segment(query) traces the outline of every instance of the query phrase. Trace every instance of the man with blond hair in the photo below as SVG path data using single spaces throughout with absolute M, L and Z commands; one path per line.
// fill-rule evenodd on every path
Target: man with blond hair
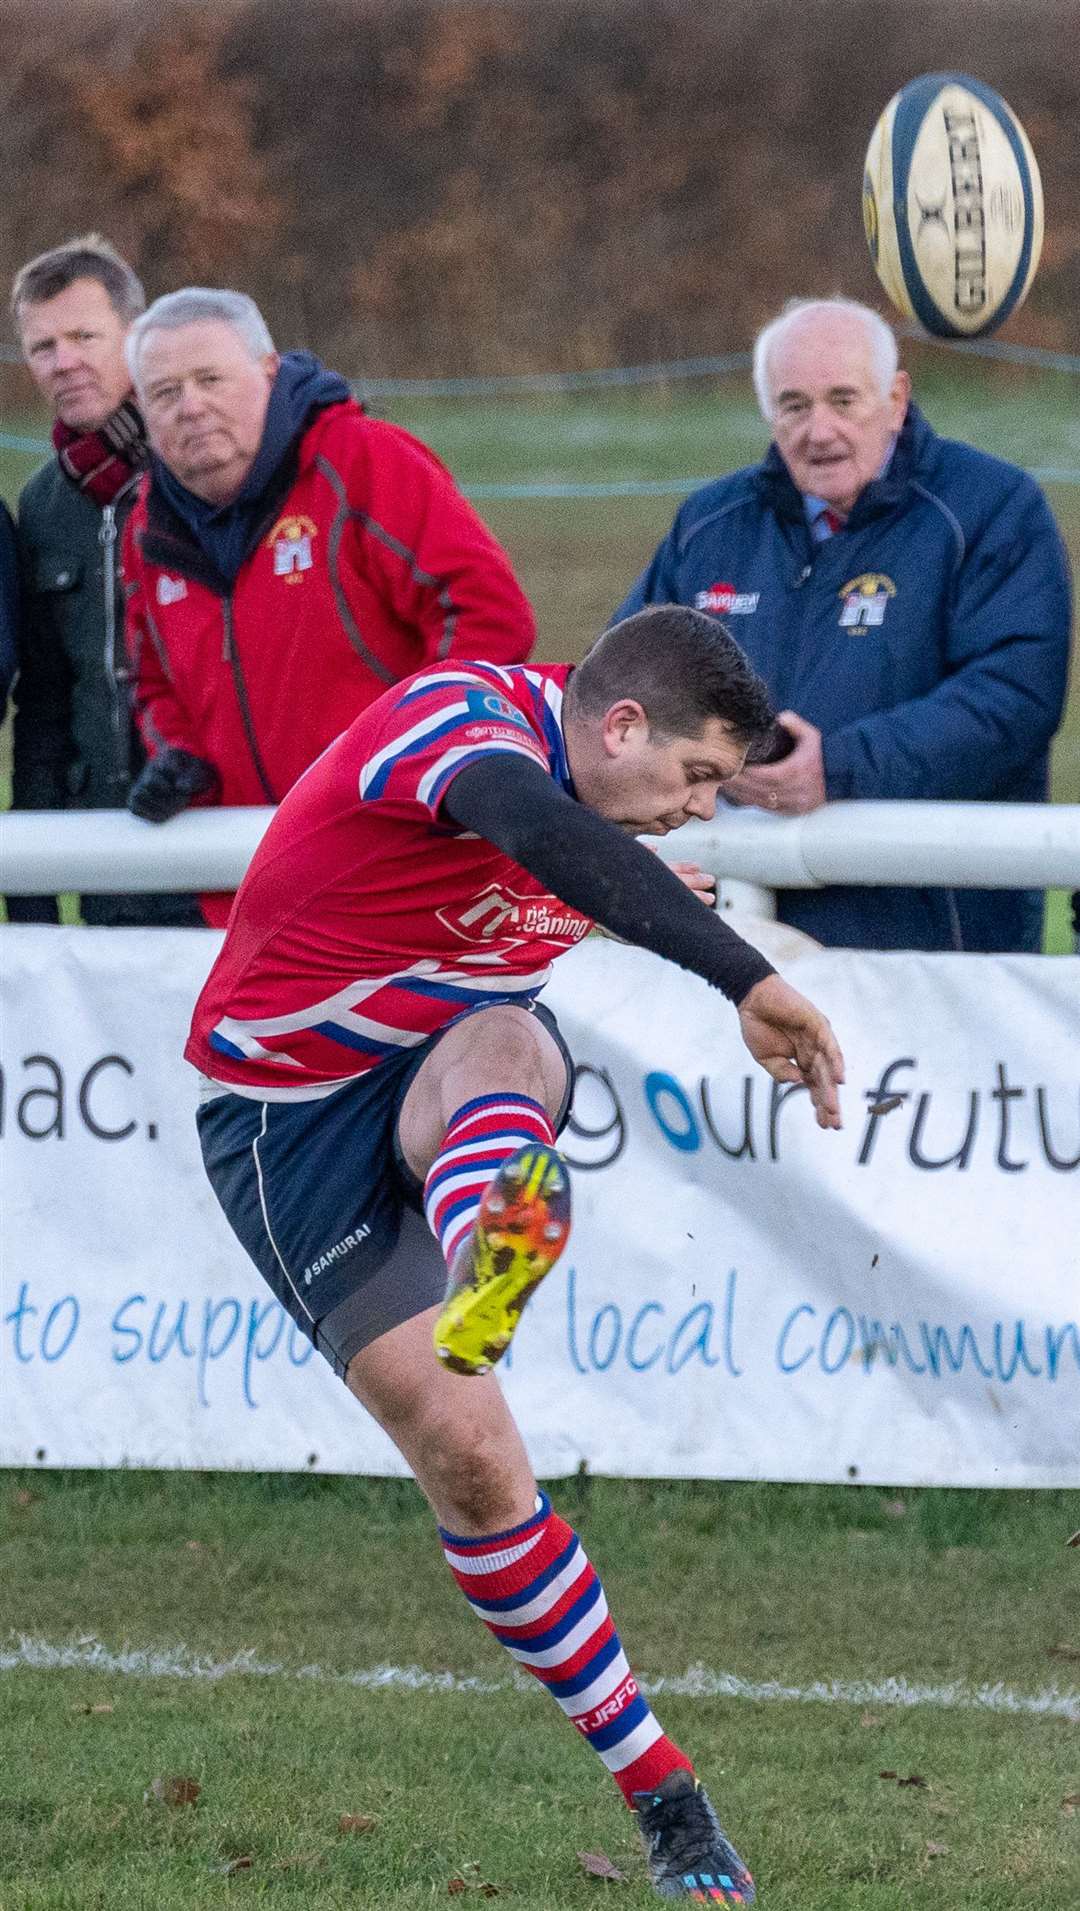
M 1071 625 L 1068 562 L 1048 504 L 1033 478 L 1012 465 L 936 434 L 914 404 L 892 330 L 874 311 L 849 300 L 793 302 L 759 334 L 754 351 L 754 390 L 774 439 L 763 461 L 703 486 L 683 503 L 670 530 L 616 615 L 622 617 L 648 604 L 677 600 L 726 619 L 777 701 L 786 756 L 748 771 L 725 792 L 731 801 L 799 815 L 833 799 L 1046 801 L 1049 749 L 1064 703 Z M 1041 947 L 1042 892 L 831 886 L 779 894 L 779 916 L 823 943 L 888 949 L 1032 951 Z
M 129 327 L 146 305 L 142 284 L 132 268 L 101 235 L 87 234 L 52 249 L 24 265 L 13 283 L 11 309 L 26 365 L 53 414 L 54 456 L 29 480 L 20 497 L 18 529 L 25 595 L 14 696 L 13 805 L 22 809 L 122 808 L 145 759 L 130 709 L 118 557 L 123 529 L 148 459 L 145 426 L 134 398 L 124 348 Z M 191 897 L 165 895 L 88 895 L 80 900 L 83 918 L 94 926 L 190 926 L 202 920 Z M 7 902 L 12 920 L 57 922 L 56 897 L 16 897 Z

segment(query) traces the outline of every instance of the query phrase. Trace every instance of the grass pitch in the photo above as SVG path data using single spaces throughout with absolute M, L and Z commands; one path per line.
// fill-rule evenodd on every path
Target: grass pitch
M 425 1507 L 410 1483 L 322 1478 L 129 1474 L 5 1474 L 0 1495 L 1 1650 L 20 1637 L 59 1645 L 101 1641 L 115 1669 L 41 1670 L 23 1663 L 0 1674 L 0 1906 L 3 1911 L 176 1911 L 249 1902 L 287 1907 L 424 1906 L 496 1896 L 522 1908 L 651 1903 L 634 1827 L 600 1765 L 533 1681 L 514 1681 L 508 1660 L 467 1610 L 444 1568 Z M 553 1495 L 596 1561 L 630 1658 L 646 1682 L 676 1681 L 653 1700 L 667 1728 L 690 1750 L 759 1882 L 766 1911 L 1067 1910 L 1080 1902 L 1080 1552 L 1064 1545 L 1078 1515 L 1066 1495 L 580 1481 L 560 1482 Z M 167 1653 L 183 1645 L 171 1675 L 126 1674 L 115 1665 L 122 1650 Z M 975 1692 L 1042 1699 L 1043 1713 L 971 1708 Z M 181 1778 L 200 1787 L 194 1803 L 170 1805 L 153 1796 L 154 1780 Z M 603 1883 L 584 1871 L 578 1852 L 605 1854 L 627 1882 Z M 937 1692 L 939 1703 L 889 1704 L 889 1680 Z M 715 1696 L 707 1673 L 731 1673 L 749 1696 Z M 246 1655 L 247 1667 L 215 1678 L 180 1675 Z M 379 1668 L 411 1669 L 411 1682 L 353 1682 Z M 840 1681 L 841 1694 L 805 1697 L 814 1682 Z M 804 1697 L 769 1696 L 770 1681 Z

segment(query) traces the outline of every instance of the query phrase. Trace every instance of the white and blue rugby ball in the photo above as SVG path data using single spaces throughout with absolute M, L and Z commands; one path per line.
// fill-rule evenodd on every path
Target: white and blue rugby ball
M 1020 305 L 1029 290 L 1040 256 L 1043 232 L 1043 198 L 1038 168 L 1026 133 L 1005 101 L 986 84 L 962 74 L 925 74 L 907 84 L 889 102 L 875 126 L 866 155 L 863 189 L 864 225 L 874 268 L 893 305 L 936 337 L 972 338 L 994 331 Z

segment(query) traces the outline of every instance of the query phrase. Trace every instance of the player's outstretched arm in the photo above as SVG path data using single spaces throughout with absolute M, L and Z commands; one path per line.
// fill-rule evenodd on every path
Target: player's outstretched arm
M 843 1077 L 842 1058 L 826 1019 L 803 997 L 782 981 L 766 958 L 696 897 L 656 856 L 610 822 L 562 792 L 543 768 L 523 757 L 494 753 L 462 769 L 448 790 L 443 804 L 455 821 L 490 840 L 543 883 L 557 897 L 625 941 L 644 947 L 704 978 L 737 1005 L 749 1051 L 777 1080 L 806 1083 L 822 1127 L 840 1126 L 836 1085 Z
M 811 1003 L 774 973 L 754 985 L 738 1006 L 742 1036 L 751 1054 L 776 1082 L 804 1084 L 810 1094 L 819 1127 L 839 1129 L 842 1125 L 837 1087 L 845 1079 L 843 1057 L 828 1020 Z

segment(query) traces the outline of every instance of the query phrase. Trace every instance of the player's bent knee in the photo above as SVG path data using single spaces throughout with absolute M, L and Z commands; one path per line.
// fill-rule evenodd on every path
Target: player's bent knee
M 486 1010 L 472 1017 L 461 1027 L 462 1047 L 459 1055 L 447 1054 L 446 1075 L 465 1079 L 471 1092 L 497 1092 L 507 1090 L 531 1094 L 536 1099 L 553 1105 L 550 1112 L 557 1110 L 565 1089 L 566 1067 L 558 1047 L 545 1028 L 526 1011 L 508 1005 Z
M 526 1095 L 542 1104 L 553 1120 L 558 1116 L 568 1090 L 568 1064 L 563 1050 L 539 1018 L 513 1005 L 498 1005 L 467 1017 L 445 1034 L 419 1070 L 405 1097 L 398 1120 L 398 1134 L 404 1157 L 415 1174 L 424 1175 L 441 1145 L 446 1125 L 459 1108 L 479 1096 L 504 1093 Z

